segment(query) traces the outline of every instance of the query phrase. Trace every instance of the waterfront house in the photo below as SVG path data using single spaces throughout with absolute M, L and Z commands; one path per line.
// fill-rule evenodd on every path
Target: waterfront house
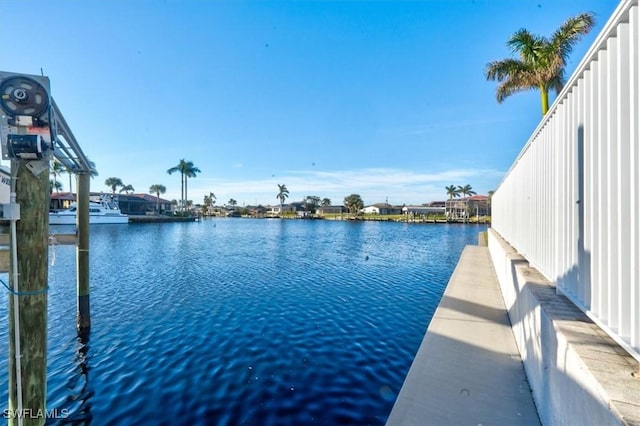
M 173 206 L 170 201 L 147 194 L 115 194 L 115 200 L 117 201 L 122 213 L 128 215 L 147 215 L 145 214 L 156 212 L 159 200 L 160 214 L 173 214 Z M 76 202 L 76 194 L 68 192 L 62 192 L 58 193 L 52 193 L 50 197 L 50 210 L 55 211 L 69 208 L 71 204 Z M 104 193 L 90 192 L 90 200 L 96 200 L 102 197 Z
M 364 207 L 361 211 L 362 213 L 369 214 L 389 215 L 398 214 L 402 214 L 402 207 L 398 206 L 393 206 L 387 203 L 377 203 Z
M 276 216 L 282 214 L 292 213 L 296 212 L 296 206 L 292 203 L 290 204 L 283 204 L 281 209 L 281 205 L 276 205 L 272 206 L 270 205 L 266 206 L 266 213 L 273 216 L 274 215 Z
M 69 208 L 71 203 L 76 202 L 76 194 L 69 192 L 56 192 L 51 194 L 50 199 L 50 210 L 53 211 L 61 210 Z
M 445 213 L 448 219 L 456 220 L 457 219 L 465 219 L 471 216 L 485 216 L 490 214 L 489 199 L 486 195 L 474 195 L 466 198 L 446 200 L 445 205 Z
M 337 206 L 319 206 L 316 211 L 316 214 L 322 216 L 322 215 L 333 214 L 342 214 L 347 212 L 347 210 L 344 206 L 340 205 L 335 205 Z
M 445 215 L 445 206 L 436 206 L 422 205 L 420 206 L 405 206 L 401 209 L 403 214 L 412 214 L 417 216 L 420 215 Z
M 173 205 L 170 201 L 148 194 L 118 194 L 117 196 L 121 213 L 129 215 L 144 215 L 154 213 L 156 212 L 162 214 L 173 214 Z M 159 203 L 159 212 L 157 212 L 158 205 Z

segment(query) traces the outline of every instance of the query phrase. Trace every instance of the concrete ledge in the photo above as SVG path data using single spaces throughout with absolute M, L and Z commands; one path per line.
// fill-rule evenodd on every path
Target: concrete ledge
M 598 327 L 566 297 L 557 293 L 554 285 L 547 280 L 492 229 L 489 229 L 489 249 L 512 325 L 514 333 L 541 420 L 543 424 L 555 424 L 640 425 L 640 381 L 631 375 L 638 369 L 638 362 Z
M 387 425 L 539 425 L 540 423 L 514 338 L 487 247 L 467 246 L 464 250 L 407 375 L 405 381 L 387 421 Z

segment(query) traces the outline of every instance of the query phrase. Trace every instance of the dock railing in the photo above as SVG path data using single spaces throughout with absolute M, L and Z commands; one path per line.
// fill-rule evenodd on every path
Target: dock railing
M 563 89 L 522 150 L 492 198 L 492 227 L 506 240 L 565 295 L 589 316 L 640 362 L 640 153 L 639 127 L 640 113 L 639 98 L 640 70 L 638 62 L 640 37 L 638 0 L 622 0 L 609 20 Z

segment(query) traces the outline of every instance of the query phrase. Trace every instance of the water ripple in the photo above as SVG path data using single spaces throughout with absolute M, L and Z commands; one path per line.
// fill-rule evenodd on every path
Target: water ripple
M 55 262 L 50 269 L 48 389 L 48 408 L 69 409 L 71 417 L 59 423 L 84 424 L 316 424 L 384 424 L 386 419 L 464 244 L 475 242 L 480 227 L 427 226 L 379 223 L 223 219 L 192 223 L 92 227 L 91 244 L 92 328 L 90 337 L 77 338 L 75 327 L 75 248 L 56 246 Z M 0 376 L 0 400 L 7 400 L 7 375 Z M 0 296 L 0 316 L 7 318 L 7 295 Z M 7 372 L 7 356 L 0 357 L 0 371 Z M 0 339 L 8 340 L 6 327 L 0 327 Z

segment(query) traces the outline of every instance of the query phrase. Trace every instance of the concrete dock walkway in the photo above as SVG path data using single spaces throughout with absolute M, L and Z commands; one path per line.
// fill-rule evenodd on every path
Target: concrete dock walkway
M 464 250 L 415 358 L 388 419 L 387 425 L 541 425 L 538 416 L 516 344 L 487 247 L 467 246 Z

